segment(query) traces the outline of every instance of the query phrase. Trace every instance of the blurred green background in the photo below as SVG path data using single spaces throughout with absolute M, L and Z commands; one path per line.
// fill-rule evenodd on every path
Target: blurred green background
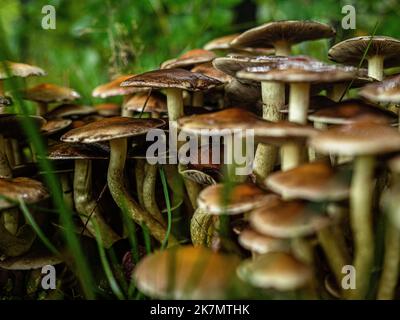
M 90 95 L 92 89 L 117 74 L 127 72 L 136 73 L 157 68 L 161 62 L 191 48 L 200 47 L 209 40 L 222 35 L 243 31 L 256 25 L 273 20 L 292 19 L 311 19 L 332 24 L 338 30 L 337 41 L 355 35 L 361 35 L 371 33 L 378 18 L 379 26 L 377 33 L 396 37 L 399 33 L 400 4 L 398 0 L 355 0 L 351 1 L 317 0 L 139 0 L 0 0 L 0 17 L 6 32 L 6 39 L 0 39 L 0 43 L 7 41 L 12 50 L 14 60 L 29 62 L 43 67 L 48 73 L 46 78 L 29 79 L 29 84 L 46 81 L 73 87 L 81 93 L 86 104 L 94 102 Z M 325 60 L 327 50 L 331 44 L 327 41 L 305 43 L 297 47 L 295 53 L 306 53 Z M 341 11 L 344 4 L 351 4 L 355 6 L 357 14 L 357 30 L 342 30 L 340 26 L 343 15 Z M 44 16 L 41 12 L 42 7 L 48 4 L 55 6 L 57 14 L 56 30 L 45 30 L 41 28 L 41 21 Z

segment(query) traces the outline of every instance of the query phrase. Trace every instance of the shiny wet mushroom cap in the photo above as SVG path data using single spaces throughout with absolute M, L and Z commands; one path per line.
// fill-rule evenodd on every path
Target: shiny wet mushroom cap
M 271 252 L 259 256 L 253 260 L 246 260 L 240 264 L 237 270 L 237 273 L 240 279 L 258 288 L 270 288 L 283 291 L 290 290 L 295 290 L 305 286 L 311 279 L 312 275 L 312 269 L 288 253 L 278 252 Z
M 38 202 L 48 197 L 49 193 L 41 182 L 29 178 L 21 177 L 15 178 L 0 178 L 0 195 L 2 196 L 0 199 L 0 209 L 6 209 L 14 206 L 18 206 L 19 199 L 29 204 Z
M 307 163 L 286 171 L 282 172 L 281 171 L 275 172 L 268 176 L 265 182 L 266 186 L 273 191 L 281 195 L 286 199 L 303 199 L 313 201 L 337 201 L 347 199 L 349 195 L 350 180 L 340 174 L 326 162 L 319 161 L 317 162 Z
M 25 99 L 37 102 L 51 103 L 56 102 L 66 102 L 73 101 L 80 98 L 80 95 L 74 90 L 70 88 L 48 83 L 44 83 L 28 89 L 23 93 L 24 99 Z
M 45 124 L 41 126 L 40 130 L 43 135 L 45 136 L 49 136 L 59 132 L 67 128 L 72 124 L 72 120 L 70 119 L 49 119 Z
M 147 295 L 155 298 L 170 299 L 222 299 L 227 297 L 236 279 L 235 271 L 240 261 L 237 256 L 217 253 L 203 247 L 182 246 L 180 247 L 156 252 L 143 258 L 136 267 L 133 273 L 133 277 L 139 290 Z
M 158 119 L 144 119 L 124 117 L 111 117 L 89 123 L 81 127 L 73 129 L 68 132 L 61 137 L 61 141 L 69 142 L 92 143 L 102 141 L 107 141 L 115 139 L 124 138 L 140 135 L 147 133 L 149 130 L 159 128 L 165 125 L 165 121 Z
M 167 88 L 177 88 L 192 91 L 196 91 L 207 90 L 222 84 L 221 82 L 217 80 L 198 73 L 191 72 L 184 69 L 165 69 L 161 70 L 157 70 L 151 71 L 132 77 L 129 79 L 122 82 L 121 86 L 134 87 L 138 87 Z
M 53 160 L 65 160 L 88 159 L 109 159 L 109 152 L 104 148 L 98 145 L 92 144 L 71 143 L 59 142 L 52 145 L 48 148 L 48 153 L 47 158 Z
M 244 183 L 234 186 L 231 191 L 225 188 L 224 184 L 218 184 L 207 187 L 201 191 L 197 199 L 199 208 L 210 214 L 232 214 L 232 215 L 246 212 L 264 205 L 273 203 L 277 200 L 277 196 L 272 194 L 267 193 L 255 185 L 250 183 Z
M 142 93 L 138 93 L 133 96 L 125 103 L 123 107 L 127 110 L 139 112 L 144 111 L 144 112 L 167 113 L 167 104 L 166 97 L 160 93 L 154 92 L 149 95 L 147 91 Z
M 55 118 L 69 118 L 85 116 L 87 115 L 96 113 L 96 111 L 93 107 L 85 105 L 73 104 L 63 104 L 54 108 L 50 111 L 45 114 L 44 117 L 48 119 Z
M 318 210 L 315 206 L 310 203 L 295 200 L 291 201 L 284 201 L 275 201 L 275 203 L 261 207 L 251 212 L 250 217 L 250 223 L 253 228 L 262 234 L 280 238 L 290 238 L 307 236 L 315 233 L 319 230 L 329 225 L 332 221 L 328 217 Z
M 328 124 L 348 124 L 354 122 L 363 117 L 368 116 L 378 119 L 392 123 L 397 123 L 397 115 L 393 112 L 365 102 L 357 99 L 348 99 L 329 106 L 321 108 L 308 116 L 308 120 Z
M 5 61 L 5 62 L 0 62 L 0 80 L 6 79 L 10 76 L 20 77 L 37 76 L 42 76 L 46 74 L 44 70 L 38 67 L 31 65 L 22 63 L 18 63 L 9 61 Z M 7 65 L 4 69 L 4 63 Z
M 217 69 L 213 66 L 212 62 L 208 62 L 206 63 L 200 64 L 191 69 L 191 72 L 199 73 L 209 77 L 212 78 L 216 79 L 222 83 L 226 83 L 230 81 L 231 77 L 225 73 Z
M 49 265 L 53 266 L 62 263 L 63 261 L 61 257 L 57 256 L 42 248 L 33 248 L 26 253 L 20 256 L 16 257 L 10 257 L 4 260 L 0 261 L 0 269 L 11 270 L 29 270 L 40 269 L 45 266 Z
M 189 68 L 195 65 L 204 63 L 212 61 L 216 56 L 214 52 L 208 50 L 202 49 L 193 49 L 183 54 L 177 58 L 168 60 L 162 63 L 160 69 L 183 68 Z
M 289 242 L 283 239 L 273 237 L 261 234 L 258 232 L 251 228 L 247 227 L 242 231 L 240 233 L 238 239 L 240 245 L 244 248 L 252 252 L 260 254 L 264 254 L 270 252 L 289 252 L 290 248 Z
M 254 28 L 247 30 L 232 41 L 231 44 L 234 47 L 263 47 L 274 46 L 276 50 L 276 55 L 289 55 L 291 45 L 304 41 L 333 37 L 336 33 L 334 29 L 330 26 L 325 24 L 313 21 L 298 21 L 280 21 L 270 22 Z
M 42 126 L 46 123 L 45 119 L 39 116 L 27 116 L 12 114 L 2 114 L 0 117 L 0 134 L 7 138 L 24 138 L 25 136 L 24 121 L 30 121 L 33 126 L 39 131 Z
M 121 83 L 128 79 L 132 78 L 135 75 L 130 74 L 128 75 L 122 75 L 117 77 L 111 81 L 107 83 L 97 86 L 92 92 L 92 97 L 104 98 L 116 96 L 127 95 L 148 90 L 145 88 L 121 87 Z
M 400 75 L 396 75 L 387 78 L 383 81 L 369 84 L 365 86 L 359 91 L 359 95 L 371 101 L 378 102 L 388 103 L 389 102 L 396 103 L 400 103 Z

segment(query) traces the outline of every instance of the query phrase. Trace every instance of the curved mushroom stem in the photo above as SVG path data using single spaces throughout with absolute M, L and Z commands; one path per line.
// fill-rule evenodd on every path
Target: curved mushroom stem
M 204 95 L 202 91 L 194 91 L 192 94 L 192 106 L 195 107 L 202 107 L 204 104 Z
M 372 202 L 374 186 L 373 177 L 375 161 L 374 156 L 359 156 L 355 158 L 354 169 L 350 194 L 350 221 L 353 232 L 354 240 L 354 245 L 355 251 L 353 264 L 356 271 L 356 282 L 357 286 L 355 290 L 349 290 L 349 298 L 354 299 L 364 299 L 368 289 L 370 276 L 374 255 L 374 243 L 372 225 Z
M 336 102 L 340 102 L 339 101 L 345 92 L 347 88 L 348 84 L 345 82 L 341 82 L 343 83 L 339 83 L 333 84 L 333 85 L 327 92 L 327 97 Z
M 369 58 L 368 59 L 368 76 L 376 79 L 380 81 L 384 80 L 383 79 L 384 61 L 384 57 L 382 56 L 376 55 Z
M 75 160 L 74 187 L 74 196 L 75 206 L 81 220 L 93 236 L 96 237 L 96 231 L 100 231 L 100 238 L 105 248 L 111 247 L 114 243 L 120 239 L 120 238 L 104 220 L 101 214 L 101 211 L 99 205 L 93 197 L 92 190 L 92 164 L 91 160 L 81 159 L 83 160 Z M 97 229 L 94 224 L 97 224 Z
M 68 205 L 68 207 L 72 209 L 74 208 L 73 189 L 70 182 L 68 173 L 61 173 L 60 175 L 60 179 L 61 187 L 63 195 L 64 202 Z
M 5 150 L 5 140 L 3 136 L 4 135 L 0 135 L 0 177 L 3 178 L 11 178 L 12 176 L 12 171 L 9 164 L 7 156 Z
M 288 170 L 296 167 L 302 163 L 302 148 L 300 144 L 291 142 L 286 142 L 288 143 L 284 143 L 281 147 L 281 155 L 282 159 L 281 164 L 281 169 L 282 171 L 286 171 Z
M 163 242 L 166 235 L 166 228 L 163 226 L 148 213 L 139 206 L 129 193 L 123 183 L 124 169 L 127 151 L 127 140 L 124 138 L 109 141 L 111 148 L 107 179 L 110 192 L 114 200 L 123 213 L 128 213 L 135 222 L 140 225 L 143 223 L 147 226 L 152 236 L 160 242 Z M 170 234 L 168 241 L 169 246 L 178 244 L 174 237 Z
M 197 204 L 197 200 L 199 192 L 200 194 L 201 189 L 200 185 L 194 181 L 191 180 L 187 178 L 183 178 L 184 184 L 191 204 L 194 210 L 195 209 L 196 210 L 198 205 Z
M 22 161 L 23 157 L 21 152 L 21 148 L 20 147 L 17 139 L 11 139 L 11 144 L 13 155 L 14 161 L 14 165 L 17 166 L 22 164 Z
M 307 124 L 307 115 L 309 106 L 310 88 L 310 83 L 290 83 L 289 110 L 289 121 L 298 123 L 303 124 Z
M 143 207 L 144 207 L 143 190 L 143 185 L 145 174 L 145 160 L 141 159 L 137 159 L 136 161 L 135 168 L 135 176 L 136 186 L 139 204 Z
M 207 214 L 204 210 L 197 208 L 192 217 L 190 225 L 190 230 L 191 238 L 193 245 L 197 245 L 202 246 L 211 247 L 212 239 L 215 229 L 214 216 Z
M 399 277 L 400 249 L 400 230 L 389 221 L 388 220 L 387 227 L 385 237 L 385 250 L 383 266 L 383 270 L 382 272 L 377 295 L 377 299 L 382 300 L 389 300 L 394 299 L 395 295 L 395 289 L 397 285 Z
M 156 186 L 158 168 L 157 165 L 153 165 L 146 163 L 145 166 L 145 174 L 143 182 L 143 192 L 142 192 L 144 208 L 153 216 L 153 218 L 163 225 L 165 225 L 164 219 L 158 206 L 155 198 Z
M 287 56 L 291 55 L 291 44 L 288 42 L 284 40 L 280 41 L 278 41 L 274 43 L 275 53 L 276 56 Z
M 276 122 L 281 120 L 280 108 L 285 104 L 285 85 L 281 83 L 269 82 L 261 82 L 262 97 L 263 103 L 263 118 L 270 121 Z M 258 144 L 254 160 L 253 171 L 256 176 L 257 181 L 261 182 L 273 171 L 276 161 L 278 153 L 278 149 L 276 146 L 268 145 L 260 143 Z

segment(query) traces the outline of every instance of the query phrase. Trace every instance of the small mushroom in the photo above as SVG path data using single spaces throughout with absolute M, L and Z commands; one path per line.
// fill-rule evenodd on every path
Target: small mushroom
M 194 49 L 189 51 L 188 51 L 177 58 L 168 60 L 161 64 L 160 69 L 188 68 L 189 69 L 196 65 L 212 61 L 216 56 L 212 51 L 201 49 Z

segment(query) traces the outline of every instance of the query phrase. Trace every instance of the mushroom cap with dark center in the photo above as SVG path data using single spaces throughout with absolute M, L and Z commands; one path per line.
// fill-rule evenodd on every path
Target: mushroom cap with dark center
M 232 77 L 218 69 L 217 69 L 213 66 L 212 62 L 208 62 L 206 63 L 200 64 L 191 69 L 191 72 L 199 73 L 209 77 L 212 78 L 216 79 L 222 83 L 226 83 L 230 81 Z
M 94 107 L 97 113 L 102 116 L 117 116 L 121 114 L 121 108 L 118 104 L 114 103 L 102 103 L 94 105 Z
M 400 75 L 396 75 L 387 78 L 382 81 L 369 84 L 365 86 L 359 91 L 359 95 L 371 101 L 378 102 L 382 102 L 400 103 Z
M 259 208 L 251 212 L 250 217 L 250 224 L 255 230 L 263 234 L 280 238 L 291 238 L 308 236 L 313 234 L 319 230 L 328 226 L 331 222 L 330 218 L 322 213 L 319 208 L 314 204 L 296 200 L 288 201 L 277 200 L 273 203 Z
M 171 59 L 166 61 L 161 64 L 160 69 L 185 68 L 189 68 L 195 65 L 204 63 L 212 61 L 216 56 L 214 52 L 203 49 L 194 49 L 189 51 L 188 51 L 177 58 Z
M 209 186 L 202 190 L 199 195 L 197 200 L 198 202 L 199 208 L 210 214 L 238 214 L 246 212 L 258 207 L 275 202 L 277 200 L 277 196 L 266 192 L 255 185 L 250 183 L 243 183 L 234 186 L 228 194 L 224 184 L 218 184 Z
M 67 143 L 63 142 L 58 142 L 48 147 L 48 153 L 47 158 L 53 160 L 74 160 L 85 159 L 89 160 L 94 159 L 108 159 L 109 157 L 107 150 L 100 145 L 96 144 Z
M 44 83 L 28 89 L 23 93 L 24 99 L 33 101 L 46 103 L 61 102 L 68 102 L 73 101 L 80 98 L 80 95 L 74 90 L 70 88 L 48 83 Z
M 38 202 L 48 197 L 49 193 L 41 182 L 29 178 L 21 177 L 15 178 L 0 178 L 0 195 L 3 197 L 0 197 L 0 208 L 1 210 L 20 205 L 17 203 L 20 199 L 29 204 Z
M 268 176 L 265 182 L 266 186 L 274 192 L 278 193 L 286 199 L 303 199 L 313 201 L 339 201 L 348 198 L 349 194 L 349 186 L 350 182 L 348 178 L 338 172 L 327 163 L 318 160 L 318 162 L 306 163 L 289 170 L 275 172 Z
M 337 103 L 331 106 L 324 107 L 316 111 L 308 116 L 308 120 L 329 124 L 348 124 L 356 121 L 361 117 L 370 116 L 378 119 L 380 118 L 391 123 L 396 123 L 398 119 L 397 115 L 393 112 L 367 103 L 363 101 L 356 99 L 349 99 Z
M 240 279 L 256 287 L 263 288 L 270 288 L 283 291 L 290 290 L 295 290 L 305 286 L 312 278 L 312 269 L 288 253 L 280 252 L 271 252 L 259 256 L 252 260 L 246 260 L 241 263 L 237 270 L 237 273 Z
M 132 94 L 137 92 L 141 92 L 147 90 L 146 88 L 123 87 L 121 87 L 121 83 L 133 77 L 133 73 L 128 75 L 122 75 L 117 77 L 111 81 L 107 83 L 97 86 L 92 92 L 92 97 L 104 98 L 116 96 L 120 96 Z
M 167 103 L 166 98 L 163 94 L 156 92 L 152 92 L 149 97 L 149 92 L 144 92 L 133 95 L 124 105 L 123 108 L 127 110 L 140 112 L 144 109 L 144 112 L 168 113 L 167 107 Z M 143 109 L 144 105 L 146 107 Z
M 184 69 L 161 69 L 147 72 L 133 77 L 123 82 L 120 86 L 139 87 L 164 88 L 177 88 L 192 91 L 199 91 L 208 90 L 222 84 L 221 82 L 217 80 L 198 73 L 191 72 Z
M 6 62 L 0 62 L 0 80 L 6 79 L 10 76 L 21 77 L 26 78 L 24 77 L 35 76 L 42 76 L 46 74 L 46 72 L 42 69 L 36 66 L 31 65 L 22 63 L 18 63 L 9 61 L 4 61 Z M 3 63 L 7 64 L 5 69 Z
M 241 34 L 230 43 L 234 47 L 266 47 L 274 45 L 277 42 L 284 41 L 293 44 L 305 41 L 333 37 L 336 33 L 334 29 L 329 25 L 313 21 L 293 21 L 280 21 L 270 22 L 248 30 Z
M 89 123 L 81 127 L 73 129 L 66 133 L 61 138 L 61 140 L 67 142 L 94 143 L 94 142 L 107 141 L 115 139 L 131 137 L 146 134 L 149 130 L 159 128 L 165 125 L 165 121 L 158 119 L 144 119 L 125 117 L 111 117 Z
M 70 119 L 49 119 L 45 124 L 41 126 L 40 130 L 43 135 L 45 136 L 49 136 L 59 132 L 67 128 L 72 124 L 72 120 Z
M 24 120 L 30 121 L 37 128 L 38 132 L 42 126 L 46 123 L 45 119 L 39 116 L 27 116 L 12 114 L 0 114 L 0 134 L 7 138 L 25 138 L 25 132 L 23 124 Z
M 328 153 L 351 156 L 364 155 L 377 155 L 400 151 L 400 133 L 394 128 L 390 127 L 387 123 L 383 123 L 372 118 L 367 117 L 353 123 L 332 128 L 320 132 L 309 140 L 309 145 L 319 152 L 328 154 Z
M 226 298 L 234 283 L 237 280 L 235 271 L 240 261 L 237 256 L 217 253 L 203 247 L 182 246 L 178 247 L 156 252 L 143 258 L 138 264 L 133 272 L 133 276 L 136 284 L 140 291 L 152 297 L 167 299 L 221 299 Z
M 355 65 L 359 64 L 369 45 L 369 48 L 366 56 L 367 58 L 372 56 L 379 55 L 385 58 L 384 65 L 387 67 L 398 65 L 400 61 L 400 40 L 385 36 L 373 36 L 371 42 L 371 36 L 361 36 L 359 37 L 351 38 L 338 43 L 329 49 L 328 55 L 329 59 L 337 62 Z
M 62 258 L 53 254 L 47 250 L 40 248 L 32 248 L 26 253 L 20 256 L 16 257 L 10 257 L 4 260 L 0 260 L 0 269 L 11 270 L 29 270 L 40 269 L 46 265 L 50 265 L 54 266 L 63 262 Z
M 71 118 L 83 116 L 96 113 L 96 110 L 92 107 L 87 105 L 71 104 L 63 104 L 54 108 L 43 116 L 47 119 L 56 118 Z
M 291 83 L 301 82 L 308 83 L 319 83 L 327 82 L 329 83 L 343 81 L 350 81 L 357 77 L 357 69 L 352 67 L 326 64 L 327 63 L 312 61 L 302 61 L 298 62 L 289 60 L 288 62 L 279 63 L 275 65 L 264 65 L 249 67 L 237 73 L 237 77 L 251 79 L 257 81 L 271 81 Z
M 258 232 L 251 228 L 247 227 L 247 228 L 240 232 L 238 239 L 240 245 L 244 248 L 251 251 L 256 253 L 263 254 L 270 252 L 286 252 L 290 250 L 289 242 L 283 239 L 273 237 L 264 235 Z

